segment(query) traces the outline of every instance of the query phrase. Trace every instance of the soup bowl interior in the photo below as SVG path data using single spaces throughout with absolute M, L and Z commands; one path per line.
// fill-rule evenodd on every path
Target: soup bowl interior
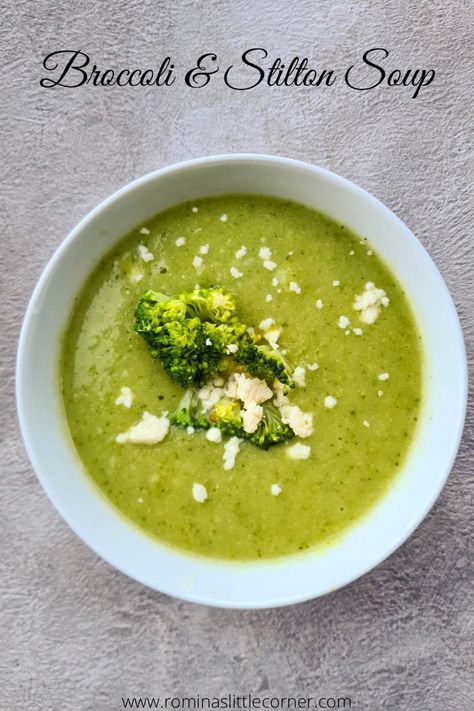
M 431 508 L 449 473 L 461 438 L 466 404 L 466 360 L 461 330 L 453 302 L 433 261 L 407 227 L 382 204 L 359 187 L 330 172 L 298 161 L 261 155 L 226 155 L 194 160 L 159 170 L 126 186 L 98 206 L 70 233 L 51 259 L 33 293 L 22 329 L 17 360 L 17 401 L 21 430 L 32 464 L 51 501 L 73 530 L 96 552 L 121 571 L 155 589 L 183 599 L 224 607 L 267 607 L 288 604 L 319 596 L 350 582 L 377 565 L 407 538 Z M 149 537 L 120 515 L 106 500 L 85 473 L 70 440 L 59 390 L 58 366 L 61 337 L 76 295 L 98 261 L 133 227 L 172 205 L 189 200 L 223 193 L 261 193 L 299 202 L 327 214 L 366 239 L 397 277 L 410 302 L 422 339 L 424 355 L 424 390 L 421 417 L 409 455 L 386 495 L 332 547 L 312 550 L 277 560 L 235 563 L 199 557 L 173 549 Z

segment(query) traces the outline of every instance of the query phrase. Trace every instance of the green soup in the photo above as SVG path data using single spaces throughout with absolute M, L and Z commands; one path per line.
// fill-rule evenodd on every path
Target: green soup
M 280 556 L 336 541 L 344 530 L 370 509 L 385 492 L 402 465 L 413 437 L 420 407 L 422 366 L 420 340 L 406 297 L 392 274 L 364 240 L 343 226 L 303 206 L 261 196 L 232 195 L 200 200 L 170 209 L 129 233 L 96 267 L 76 301 L 64 339 L 61 367 L 62 389 L 69 431 L 86 471 L 110 502 L 131 521 L 159 540 L 197 554 L 239 560 Z M 234 294 L 242 321 L 256 326 L 269 317 L 283 327 L 279 342 L 296 366 L 319 365 L 318 369 L 306 369 L 306 386 L 294 389 L 292 401 L 314 417 L 314 434 L 300 441 L 312 449 L 308 459 L 290 460 L 285 444 L 264 451 L 243 442 L 232 470 L 223 469 L 223 443 L 208 442 L 203 432 L 190 433 L 173 426 L 159 445 L 118 444 L 115 437 L 139 421 L 144 411 L 157 415 L 175 409 L 183 390 L 169 379 L 133 327 L 135 303 L 147 288 L 173 294 L 194 288 L 196 282 L 205 287 L 217 284 Z M 386 291 L 390 301 L 370 326 L 362 322 L 353 307 L 355 295 L 363 294 L 367 281 Z M 128 408 L 114 402 L 124 386 L 132 390 L 133 402 Z M 209 498 L 201 504 L 191 495 L 195 481 L 205 486 Z M 259 252 L 262 245 L 271 249 L 271 261 L 265 266 Z M 271 494 L 276 483 L 281 492 Z

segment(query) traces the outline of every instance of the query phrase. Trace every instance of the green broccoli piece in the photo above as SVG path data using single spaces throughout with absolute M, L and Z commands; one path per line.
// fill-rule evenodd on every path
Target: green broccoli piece
M 212 424 L 217 427 L 225 434 L 229 436 L 236 436 L 244 438 L 248 435 L 244 431 L 240 412 L 240 405 L 238 401 L 228 398 L 223 398 L 216 403 L 211 413 L 210 418 Z
M 271 402 L 263 404 L 263 415 L 256 431 L 252 434 L 246 434 L 246 438 L 255 445 L 265 450 L 274 445 L 282 443 L 294 438 L 294 433 L 288 425 L 282 422 L 280 411 Z
M 292 378 L 292 369 L 287 360 L 279 350 L 273 350 L 268 346 L 255 344 L 249 336 L 247 339 L 242 338 L 237 352 L 235 356 L 236 361 L 245 366 L 249 373 L 261 379 L 272 382 L 277 380 L 291 388 L 295 388 L 295 384 Z
M 208 429 L 212 424 L 207 413 L 202 410 L 202 404 L 195 390 L 191 388 L 186 391 L 182 397 L 175 411 L 170 416 L 171 423 L 177 426 L 184 428 L 190 426 L 201 429 Z

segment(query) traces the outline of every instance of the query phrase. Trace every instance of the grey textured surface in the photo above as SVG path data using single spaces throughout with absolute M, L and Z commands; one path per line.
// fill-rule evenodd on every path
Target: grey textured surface
M 120 185 L 159 166 L 190 157 L 228 151 L 271 152 L 309 160 L 347 176 L 376 195 L 406 221 L 434 257 L 457 303 L 471 355 L 474 337 L 472 162 L 469 157 L 469 45 L 472 41 L 473 9 L 469 2 L 360 0 L 275 3 L 268 2 L 118 0 L 114 3 L 78 0 L 72 10 L 50 0 L 2 1 L 2 77 L 0 107 L 3 167 L 0 198 L 1 270 L 2 429 L 0 691 L 0 708 L 10 711 L 49 709 L 102 711 L 121 708 L 121 695 L 244 692 L 351 696 L 356 709 L 467 711 L 472 708 L 473 599 L 472 594 L 472 498 L 473 417 L 470 411 L 461 449 L 447 486 L 427 519 L 401 549 L 363 579 L 325 598 L 290 608 L 258 612 L 221 611 L 178 602 L 139 586 L 98 559 L 66 526 L 47 500 L 31 468 L 18 434 L 14 400 L 14 362 L 19 323 L 33 285 L 50 255 L 77 220 Z M 60 48 L 83 48 L 101 65 L 146 66 L 170 52 L 180 68 L 189 67 L 201 51 L 216 51 L 226 63 L 234 62 L 245 48 L 262 45 L 273 55 L 307 54 L 317 66 L 344 67 L 371 45 L 392 49 L 391 66 L 434 66 L 439 75 L 415 102 L 403 88 L 355 92 L 341 84 L 325 90 L 272 89 L 265 86 L 249 92 L 230 92 L 219 80 L 196 92 L 179 83 L 168 89 L 89 88 L 47 91 L 39 87 L 41 56 Z

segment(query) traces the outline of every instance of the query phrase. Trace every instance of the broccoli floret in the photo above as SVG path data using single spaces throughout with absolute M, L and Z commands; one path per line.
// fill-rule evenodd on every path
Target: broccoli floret
M 195 428 L 208 429 L 212 424 L 207 413 L 203 412 L 202 408 L 202 404 L 195 390 L 190 387 L 185 393 L 181 399 L 175 411 L 170 416 L 170 421 L 177 426 L 184 428 L 191 426 Z
M 240 413 L 240 405 L 238 401 L 228 398 L 223 398 L 216 403 L 211 413 L 210 418 L 212 425 L 217 427 L 225 434 L 229 436 L 237 436 L 243 438 L 247 436 L 243 428 L 242 419 Z
M 276 406 L 271 403 L 265 403 L 263 406 L 263 415 L 256 431 L 250 435 L 246 434 L 246 438 L 251 442 L 261 448 L 267 450 L 270 446 L 282 443 L 294 438 L 294 433 L 288 425 L 283 423 L 280 412 Z
M 176 297 L 185 305 L 187 317 L 198 317 L 203 321 L 207 321 L 219 324 L 228 322 L 231 318 L 235 317 L 236 306 L 234 297 L 220 288 L 211 288 L 207 289 L 197 289 L 191 292 L 185 292 Z
M 261 379 L 269 381 L 277 380 L 291 388 L 295 387 L 292 377 L 292 369 L 280 350 L 274 350 L 265 345 L 256 345 L 250 337 L 241 339 L 240 347 L 235 356 L 236 361 L 244 365 L 251 374 Z

